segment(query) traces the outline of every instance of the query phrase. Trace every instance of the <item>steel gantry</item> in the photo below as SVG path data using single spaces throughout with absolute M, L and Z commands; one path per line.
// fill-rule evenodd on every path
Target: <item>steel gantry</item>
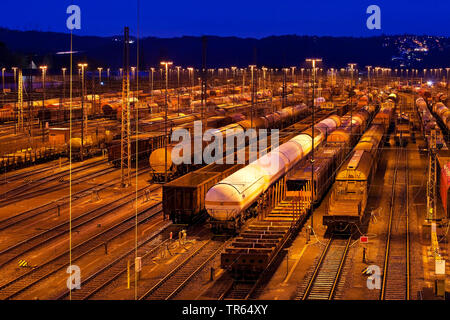
M 129 76 L 129 28 L 125 26 L 124 33 L 124 64 L 122 84 L 122 103 L 121 138 L 121 183 L 122 187 L 128 187 L 131 183 L 131 145 L 130 141 L 131 133 L 130 108 L 129 93 L 130 89 Z
M 434 220 L 436 216 L 436 200 L 435 202 L 436 194 L 436 186 L 435 188 L 436 180 L 436 131 L 434 128 L 431 132 L 429 142 L 429 163 L 428 170 L 427 193 L 427 220 L 430 221 Z
M 18 85 L 17 89 L 18 95 L 18 129 L 21 133 L 24 129 L 24 125 L 23 108 L 23 82 L 22 71 L 20 68 L 18 71 Z

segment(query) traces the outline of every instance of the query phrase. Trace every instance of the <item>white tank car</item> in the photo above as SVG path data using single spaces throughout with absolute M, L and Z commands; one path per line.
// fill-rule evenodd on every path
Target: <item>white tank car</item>
M 310 135 L 302 133 L 293 138 L 267 154 L 231 175 L 212 187 L 207 193 L 205 199 L 205 207 L 209 215 L 214 219 L 220 221 L 227 221 L 232 220 L 242 212 L 251 206 L 257 198 L 259 196 L 303 158 L 309 154 L 312 148 L 312 140 Z M 321 134 L 314 136 L 314 145 L 317 146 L 332 132 L 340 125 L 340 117 L 334 115 L 316 124 Z

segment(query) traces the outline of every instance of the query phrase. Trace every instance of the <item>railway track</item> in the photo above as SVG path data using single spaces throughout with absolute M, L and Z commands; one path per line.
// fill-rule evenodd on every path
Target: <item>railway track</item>
M 56 181 L 69 182 L 62 179 L 69 174 L 69 169 L 61 172 L 58 172 L 31 182 L 26 185 L 20 185 L 5 192 L 0 195 L 0 206 L 4 206 L 9 204 L 15 202 L 42 194 L 48 192 L 53 188 L 56 190 L 58 190 L 65 187 L 65 184 L 57 186 L 30 191 L 31 190 L 46 183 Z M 106 168 L 97 173 L 90 173 L 77 178 L 73 179 L 73 183 L 78 183 L 83 181 L 90 177 L 108 173 L 113 171 L 113 168 Z M 94 167 L 99 165 L 107 163 L 107 160 L 100 160 L 102 161 L 87 164 L 87 165 L 76 168 L 72 170 L 72 175 Z
M 73 231 L 76 229 L 93 222 L 94 220 L 109 214 L 125 206 L 135 200 L 135 192 L 121 197 L 113 202 L 101 206 L 84 213 L 68 222 L 64 222 L 22 241 L 17 243 L 12 246 L 5 249 L 0 252 L 0 267 L 4 266 L 15 259 L 28 252 L 43 246 L 56 239 L 68 233 L 69 231 L 69 225 L 71 225 Z M 142 196 L 147 187 L 143 187 L 138 190 L 138 196 Z M 150 190 L 150 192 L 154 191 L 160 188 L 160 186 L 156 186 Z
M 68 195 L 52 201 L 43 205 L 27 210 L 15 215 L 0 221 L 0 231 L 26 221 L 27 220 L 50 211 L 58 208 L 63 209 L 61 208 L 68 204 L 70 196 Z M 72 205 L 77 200 L 81 199 L 89 194 L 89 192 L 95 190 L 98 192 L 111 187 L 119 183 L 119 178 L 114 178 L 107 181 L 91 186 L 87 188 L 74 193 L 72 193 Z M 144 174 L 149 172 L 149 168 L 139 172 L 139 174 Z M 132 177 L 135 177 L 136 173 L 132 173 Z
M 27 172 L 15 173 L 16 174 L 6 176 L 4 179 L 0 180 L 0 185 L 2 185 L 13 182 L 21 180 L 24 180 L 24 182 L 29 182 L 28 178 L 35 175 L 49 171 L 56 169 L 59 165 L 60 164 L 52 163 L 51 164 L 44 166 L 40 167 L 42 168 L 26 171 Z M 67 165 L 68 161 L 64 159 L 64 162 L 61 162 L 61 165 Z
M 127 272 L 127 265 L 130 260 L 130 268 L 134 268 L 134 260 L 136 253 L 135 248 L 133 247 L 113 261 L 104 266 L 94 273 L 86 278 L 83 278 L 81 284 L 81 289 L 73 290 L 70 297 L 70 291 L 66 290 L 55 298 L 57 300 L 66 299 L 70 298 L 72 300 L 86 300 L 88 299 L 106 287 L 118 278 Z M 148 238 L 138 245 L 137 251 L 137 255 L 143 259 L 153 255 L 161 248 L 169 242 L 169 240 L 165 240 L 154 244 L 155 240 L 172 223 L 167 221 L 162 222 L 155 225 L 156 232 L 152 233 Z
M 219 254 L 228 241 L 220 241 L 211 239 L 205 242 L 191 253 L 179 264 L 167 274 L 151 288 L 138 298 L 140 300 L 169 300 L 175 297 L 210 261 Z
M 398 148 L 391 195 L 390 210 L 386 248 L 381 292 L 380 297 L 381 300 L 409 300 L 410 296 L 410 283 L 409 228 L 409 200 L 408 191 L 409 187 L 408 156 L 407 149 Z
M 69 259 L 71 254 L 72 264 L 76 264 L 77 261 L 95 250 L 102 247 L 110 241 L 134 229 L 136 225 L 135 216 L 133 215 L 85 241 L 73 247 L 71 253 L 67 251 L 49 260 L 41 265 L 35 267 L 5 284 L 0 285 L 0 299 L 11 299 L 31 288 L 41 281 L 48 278 L 57 272 L 66 268 L 69 264 Z M 142 223 L 156 216 L 162 212 L 161 203 L 157 203 L 148 208 L 138 211 L 138 224 Z
M 39 188 L 39 189 L 23 193 L 19 193 L 16 195 L 2 201 L 0 199 L 0 207 L 5 206 L 10 204 L 44 195 L 53 192 L 67 188 L 69 181 L 60 180 L 58 184 L 43 188 Z M 100 170 L 92 173 L 88 173 L 80 177 L 74 178 L 72 180 L 72 185 L 78 184 L 95 178 L 101 176 L 111 173 L 118 170 L 115 168 L 104 168 Z
M 297 298 L 300 300 L 329 300 L 333 299 L 337 285 L 341 275 L 344 263 L 348 253 L 351 240 L 351 236 L 345 239 L 336 238 L 333 234 L 329 240 L 320 257 L 318 262 L 313 271 L 308 282 L 305 291 Z

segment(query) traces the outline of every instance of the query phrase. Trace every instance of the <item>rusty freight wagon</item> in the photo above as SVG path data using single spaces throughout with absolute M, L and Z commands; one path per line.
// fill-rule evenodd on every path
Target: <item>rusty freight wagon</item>
M 213 163 L 199 170 L 187 174 L 181 177 L 163 185 L 163 206 L 164 214 L 169 216 L 174 223 L 186 224 L 190 224 L 194 221 L 203 216 L 205 212 L 205 195 L 210 188 L 226 177 L 244 166 L 239 164 L 219 164 Z

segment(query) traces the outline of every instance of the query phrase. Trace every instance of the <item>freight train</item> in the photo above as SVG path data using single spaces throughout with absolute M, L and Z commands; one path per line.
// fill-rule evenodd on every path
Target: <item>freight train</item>
M 312 129 L 308 129 L 252 163 L 229 176 L 212 187 L 207 193 L 205 199 L 205 207 L 208 213 L 213 231 L 218 232 L 223 232 L 228 231 L 235 232 L 239 230 L 242 225 L 247 219 L 255 214 L 257 203 L 257 199 L 282 178 L 296 165 L 301 161 L 306 158 L 311 151 L 313 146 L 312 135 Z M 314 146 L 315 148 L 324 142 L 327 136 L 337 129 L 341 124 L 341 117 L 333 115 L 321 121 L 315 126 L 314 139 Z
M 348 158 L 343 164 L 337 173 L 330 197 L 326 214 L 323 217 L 323 225 L 327 226 L 330 231 L 335 232 L 344 232 L 348 233 L 352 232 L 355 227 L 359 228 L 364 219 L 370 185 L 376 172 L 382 149 L 385 138 L 392 125 L 393 117 L 395 109 L 395 100 L 390 97 L 387 102 L 383 103 L 379 112 L 374 118 L 371 126 L 361 138 Z
M 225 136 L 226 136 L 227 131 L 237 133 L 244 132 L 250 128 L 256 129 L 256 133 L 260 133 L 258 129 L 265 129 L 270 128 L 272 129 L 284 127 L 308 115 L 310 112 L 306 105 L 302 104 L 291 107 L 288 107 L 276 112 L 269 114 L 265 116 L 253 119 L 253 124 L 251 120 L 244 120 L 221 127 L 216 129 Z M 196 155 L 195 142 L 190 142 L 191 150 L 191 159 L 190 163 L 177 164 L 173 163 L 170 156 L 174 148 L 180 142 L 175 142 L 167 146 L 167 164 L 166 166 L 165 148 L 154 150 L 150 156 L 149 160 L 152 171 L 152 180 L 158 182 L 165 181 L 166 173 L 166 167 L 167 169 L 167 174 L 169 181 L 203 165 L 203 163 L 199 164 L 194 164 L 194 159 Z M 204 147 L 198 148 L 202 154 L 206 142 L 202 141 Z
M 275 261 L 278 254 L 296 234 L 300 227 L 304 223 L 311 204 L 311 168 L 308 159 L 304 157 L 299 166 L 295 166 L 286 176 L 287 191 L 282 185 L 284 181 L 277 188 L 275 187 L 270 198 L 259 203 L 266 202 L 267 210 L 262 204 L 257 210 L 261 217 L 248 223 L 245 228 L 225 249 L 221 256 L 221 267 L 230 271 L 233 277 L 237 279 L 255 279 Z M 370 123 L 378 107 L 370 105 L 362 108 L 356 107 L 358 111 L 353 115 L 347 114 L 341 118 L 342 122 L 338 129 L 329 134 L 325 143 L 317 149 L 314 159 L 317 164 L 314 171 L 315 190 L 313 202 L 318 202 L 327 189 L 332 183 L 335 171 L 345 159 L 346 155 L 350 152 L 358 137 Z M 352 135 L 356 136 L 355 140 Z

